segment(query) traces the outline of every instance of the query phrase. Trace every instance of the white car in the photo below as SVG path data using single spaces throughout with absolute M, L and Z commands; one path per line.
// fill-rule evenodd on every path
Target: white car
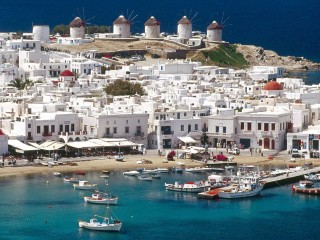
M 236 148 L 232 148 L 234 149 L 228 149 L 228 153 L 234 155 L 239 155 L 240 153 L 240 149 Z

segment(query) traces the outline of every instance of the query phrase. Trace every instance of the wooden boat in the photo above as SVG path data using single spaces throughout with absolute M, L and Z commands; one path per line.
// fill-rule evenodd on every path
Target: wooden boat
M 178 183 L 180 182 L 176 182 L 173 184 L 169 184 L 165 183 L 165 186 L 166 190 L 182 192 L 198 193 L 201 192 L 206 191 L 209 187 L 210 186 L 208 182 L 206 181 L 190 181 L 183 184 Z
M 118 197 L 114 196 L 107 196 L 109 195 L 105 193 L 101 193 L 99 192 L 97 193 L 93 193 L 91 197 L 85 196 L 84 199 L 85 202 L 97 204 L 108 204 L 113 205 L 117 204 L 118 200 Z
M 259 195 L 262 190 L 263 190 L 264 184 L 261 183 L 258 178 L 250 177 L 246 177 L 248 178 L 242 178 L 240 182 L 236 184 L 233 184 L 229 186 L 217 189 L 219 190 L 219 198 L 235 199 L 236 198 L 244 198 L 251 197 Z
M 93 190 L 97 188 L 97 184 L 92 184 L 87 181 L 82 180 L 77 183 L 73 184 L 73 186 L 75 189 L 82 190 Z
M 80 170 L 78 170 L 74 172 L 76 173 L 74 174 L 81 175 L 85 175 L 85 172 Z
M 90 221 L 88 222 L 81 220 L 78 221 L 79 227 L 91 230 L 100 231 L 120 231 L 121 227 L 122 227 L 122 223 L 120 220 L 116 219 L 111 216 L 111 212 L 108 206 L 107 208 L 106 215 L 104 216 L 94 215 L 94 218 L 90 219 Z M 100 222 L 96 219 L 98 218 L 102 218 L 103 220 L 104 221 Z
M 213 190 L 209 190 L 204 192 L 198 193 L 198 198 L 207 199 L 217 199 L 219 196 L 219 190 L 217 189 L 211 189 Z
M 314 183 L 311 181 L 300 181 L 298 185 L 292 185 L 292 192 L 300 193 L 304 194 L 315 195 L 320 195 L 320 188 L 314 186 Z

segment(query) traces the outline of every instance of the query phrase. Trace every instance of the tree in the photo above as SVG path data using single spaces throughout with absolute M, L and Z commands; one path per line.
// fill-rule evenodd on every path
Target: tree
M 24 81 L 22 79 L 18 78 L 14 79 L 16 80 L 11 80 L 9 84 L 7 85 L 10 86 L 15 87 L 19 90 L 22 90 L 27 89 L 27 91 L 30 87 L 34 85 L 34 83 L 28 79 Z
M 144 90 L 141 85 L 142 84 L 136 83 L 132 83 L 128 81 L 122 80 L 118 79 L 120 80 L 116 80 L 114 83 L 110 84 L 104 88 L 104 91 L 108 94 L 115 96 L 124 95 L 132 95 L 136 94 L 143 95 L 145 94 Z
M 55 34 L 59 33 L 61 35 L 68 35 L 70 31 L 70 29 L 68 25 L 60 24 L 61 25 L 56 25 L 53 29 L 53 33 Z

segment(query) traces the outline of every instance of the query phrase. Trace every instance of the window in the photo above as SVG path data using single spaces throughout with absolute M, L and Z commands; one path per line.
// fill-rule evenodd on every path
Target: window
M 258 143 L 260 147 L 261 145 L 262 147 L 262 139 L 260 139 Z
M 240 125 L 241 130 L 245 129 L 244 128 L 244 122 L 241 122 Z
M 31 124 L 28 124 L 28 128 L 31 128 Z
M 187 116 L 187 114 L 188 113 L 184 112 L 184 116 Z
M 251 122 L 248 122 L 247 125 L 247 130 L 250 131 L 252 130 L 252 126 Z
M 259 121 L 258 126 L 258 130 L 261 130 L 261 123 Z
M 73 124 L 71 124 L 71 131 L 76 131 L 74 129 L 75 125 Z
M 195 124 L 195 130 L 198 130 L 198 124 Z
M 63 132 L 63 125 L 61 125 L 63 124 L 59 125 L 59 132 Z
M 271 123 L 271 130 L 275 130 L 275 123 Z
M 37 133 L 39 134 L 41 131 L 41 127 L 39 126 L 37 126 Z
M 264 123 L 264 131 L 269 131 L 269 124 L 268 123 Z
M 181 131 L 184 131 L 184 125 L 181 125 Z
M 128 120 L 126 120 L 126 124 L 128 124 Z
M 55 131 L 55 125 L 51 125 L 51 133 L 54 133 Z
M 113 129 L 113 133 L 116 134 L 117 134 L 117 127 L 114 127 Z
M 109 135 L 110 133 L 110 128 L 106 128 L 106 135 Z
M 223 133 L 226 133 L 226 127 L 223 127 Z
M 214 132 L 219 133 L 219 126 L 216 126 L 216 131 Z
M 125 127 L 125 133 L 129 133 L 129 127 Z

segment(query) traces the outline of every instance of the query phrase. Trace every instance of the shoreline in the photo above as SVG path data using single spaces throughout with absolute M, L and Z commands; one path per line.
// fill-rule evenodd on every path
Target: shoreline
M 73 174 L 77 171 L 97 172 L 105 170 L 112 171 L 121 171 L 134 170 L 138 168 L 154 169 L 158 167 L 161 168 L 171 168 L 177 166 L 182 163 L 186 167 L 196 167 L 204 165 L 203 163 L 195 161 L 192 159 L 181 159 L 175 158 L 175 161 L 162 162 L 167 157 L 163 156 L 159 156 L 155 153 L 151 153 L 144 155 L 128 155 L 125 157 L 125 161 L 121 162 L 117 161 L 113 158 L 97 159 L 93 157 L 89 160 L 74 159 L 78 166 L 66 165 L 57 165 L 50 167 L 41 165 L 15 166 L 5 166 L 4 168 L 0 168 L 0 178 L 4 178 L 14 176 L 18 176 L 38 174 L 43 174 L 47 175 L 56 172 Z M 255 165 L 261 167 L 275 167 L 284 168 L 289 166 L 294 167 L 312 163 L 313 166 L 320 166 L 320 160 L 314 159 L 297 159 L 293 162 L 286 156 L 277 156 L 272 159 L 268 159 L 268 157 L 254 156 L 245 156 L 241 155 L 239 156 L 234 156 L 234 160 L 231 162 L 215 162 L 215 164 L 219 165 L 219 163 L 225 165 L 229 163 L 246 164 Z M 152 161 L 152 164 L 137 164 L 137 160 L 145 160 L 143 159 Z

